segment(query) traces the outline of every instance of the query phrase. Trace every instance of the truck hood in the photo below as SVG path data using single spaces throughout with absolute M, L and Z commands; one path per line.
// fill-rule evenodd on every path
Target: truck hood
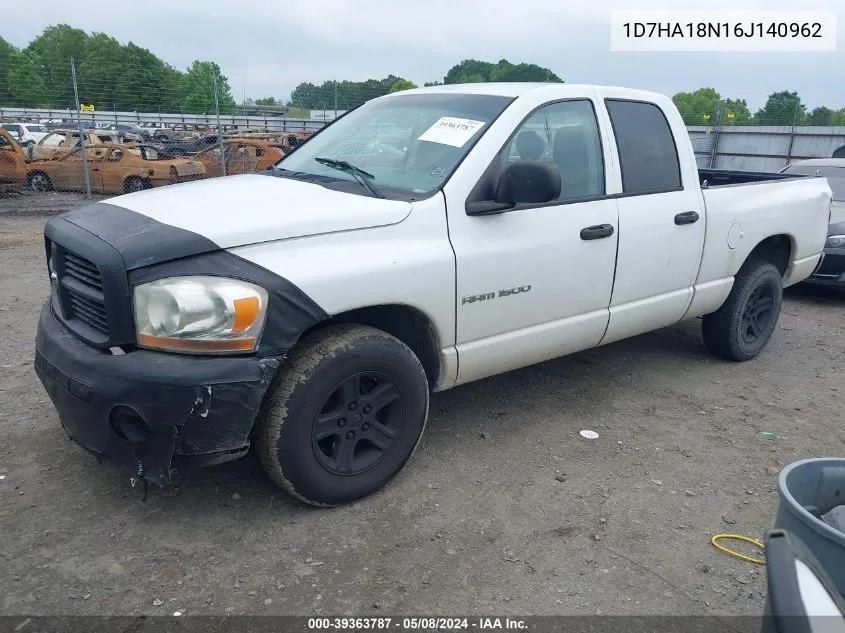
M 319 185 L 290 179 L 269 177 L 257 174 L 248 174 L 190 182 L 123 195 L 103 201 L 110 205 L 124 208 L 162 223 L 198 234 L 223 249 L 264 242 L 391 225 L 402 221 L 410 214 L 411 206 L 409 202 L 381 199 L 331 190 Z

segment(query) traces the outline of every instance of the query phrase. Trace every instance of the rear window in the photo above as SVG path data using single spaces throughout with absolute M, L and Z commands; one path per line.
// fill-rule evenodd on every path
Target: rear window
M 790 166 L 783 170 L 783 173 L 799 175 L 818 176 L 826 177 L 833 194 L 833 199 L 837 201 L 845 201 L 845 168 L 796 164 Z
M 680 168 L 676 144 L 667 120 L 661 109 L 653 103 L 607 99 L 606 103 L 610 116 L 620 158 L 623 192 L 629 194 L 657 193 L 681 189 Z

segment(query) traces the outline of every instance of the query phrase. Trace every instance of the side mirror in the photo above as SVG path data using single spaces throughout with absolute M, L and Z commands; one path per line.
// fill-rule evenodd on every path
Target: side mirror
M 540 204 L 556 200 L 561 195 L 562 185 L 560 170 L 555 165 L 537 161 L 524 160 L 515 162 L 506 167 L 497 184 L 494 200 L 469 203 L 466 209 L 467 215 L 485 215 L 499 213 L 513 208 L 518 204 Z
M 839 589 L 834 584 L 817 559 L 797 537 L 783 530 L 769 530 L 764 539 L 767 571 L 768 593 L 762 627 L 762 633 L 806 633 L 820 628 L 831 633 L 845 633 L 845 603 Z

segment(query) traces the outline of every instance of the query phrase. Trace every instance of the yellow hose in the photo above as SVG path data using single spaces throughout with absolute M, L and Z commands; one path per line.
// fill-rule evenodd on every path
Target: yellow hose
M 760 559 L 745 555 L 732 550 L 718 543 L 719 539 L 730 539 L 737 540 L 751 544 L 765 551 L 765 545 L 756 539 L 740 535 L 728 534 L 715 534 L 710 540 L 711 544 L 717 549 L 727 554 L 748 562 L 765 565 L 767 561 Z

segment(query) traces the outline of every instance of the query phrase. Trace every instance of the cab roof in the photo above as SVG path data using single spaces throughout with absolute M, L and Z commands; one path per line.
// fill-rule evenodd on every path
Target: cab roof
M 485 82 L 480 83 L 446 84 L 411 89 L 385 95 L 386 97 L 409 94 L 476 94 L 517 98 L 533 91 L 547 90 L 557 87 L 564 87 L 577 92 L 580 88 L 585 94 L 594 90 L 610 89 L 615 91 L 624 90 L 633 98 L 641 98 L 651 100 L 666 98 L 662 94 L 644 90 L 615 86 L 609 86 L 594 84 L 584 84 L 557 82 Z

